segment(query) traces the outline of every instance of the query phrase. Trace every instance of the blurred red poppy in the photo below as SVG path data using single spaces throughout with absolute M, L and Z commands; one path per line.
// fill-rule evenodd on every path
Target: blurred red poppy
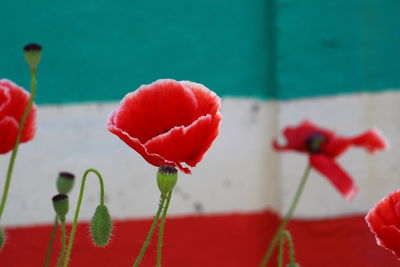
M 137 90 L 126 95 L 116 110 L 112 112 L 106 124 L 109 131 L 115 134 L 122 140 L 141 155 L 147 161 L 154 166 L 169 165 L 176 166 L 185 173 L 191 173 L 188 167 L 181 165 L 184 163 L 191 167 L 195 167 L 201 160 L 219 133 L 219 127 L 222 117 L 219 111 L 221 100 L 216 94 L 201 84 L 187 81 L 177 81 L 169 79 L 162 79 L 147 85 L 143 85 Z
M 18 133 L 20 120 L 21 120 L 30 97 L 28 92 L 7 79 L 2 79 L 0 82 L 0 148 L 0 154 L 6 153 L 12 150 L 15 144 Z M 36 106 L 33 105 L 24 124 L 24 126 L 21 137 L 20 142 L 28 142 L 34 137 L 36 128 Z
M 372 153 L 378 150 L 383 150 L 387 148 L 388 144 L 378 131 L 371 129 L 360 135 L 353 137 L 347 137 L 337 136 L 335 132 L 321 128 L 306 120 L 302 122 L 299 126 L 293 127 L 286 127 L 283 132 L 287 142 L 286 145 L 281 146 L 275 138 L 273 141 L 273 146 L 277 151 L 293 150 L 309 154 L 309 162 L 312 167 L 328 178 L 331 182 L 344 197 L 348 199 L 352 199 L 358 190 L 350 176 L 335 162 L 335 158 L 339 156 L 343 153 L 351 146 L 357 146 L 364 147 L 368 152 Z
M 366 220 L 370 229 L 375 235 L 378 245 L 379 245 L 389 250 L 400 260 L 400 189 L 390 194 L 382 200 L 375 205 L 368 213 L 366 217 Z

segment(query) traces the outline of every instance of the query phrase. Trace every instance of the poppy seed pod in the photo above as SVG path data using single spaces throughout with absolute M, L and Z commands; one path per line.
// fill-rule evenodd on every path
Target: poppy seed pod
M 107 245 L 110 239 L 112 228 L 112 220 L 108 210 L 106 206 L 104 205 L 99 205 L 96 209 L 96 210 L 92 218 L 90 227 L 91 231 L 91 235 L 93 240 L 93 243 L 97 246 L 103 247 Z
M 65 218 L 66 213 L 67 214 L 69 209 L 69 205 L 68 196 L 64 194 L 57 194 L 59 195 L 55 195 L 52 199 L 53 206 L 56 213 L 60 218 L 62 220 L 66 219 Z
M 35 71 L 38 64 L 39 64 L 41 57 L 41 52 L 42 48 L 41 46 L 37 44 L 32 43 L 27 45 L 24 48 L 24 52 L 25 58 L 27 62 L 31 69 L 31 70 Z
M 57 179 L 56 183 L 59 194 L 68 194 L 71 190 L 74 184 L 75 177 L 72 173 L 66 172 L 60 172 Z
M 169 192 L 173 189 L 176 184 L 178 175 L 177 173 L 177 169 L 173 166 L 163 165 L 165 166 L 161 166 L 158 168 L 157 177 L 157 183 L 158 187 L 161 192 L 161 196 L 165 198 Z
M 6 238 L 5 233 L 2 227 L 0 225 L 0 248 L 1 250 L 4 246 Z

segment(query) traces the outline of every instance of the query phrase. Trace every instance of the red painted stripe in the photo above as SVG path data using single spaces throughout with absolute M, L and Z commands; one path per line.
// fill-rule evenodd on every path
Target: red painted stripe
M 238 267 L 249 266 L 258 266 L 268 241 L 271 237 L 278 223 L 278 219 L 272 212 L 225 215 L 209 216 L 194 216 L 174 218 L 169 218 L 166 225 L 164 243 L 163 266 L 183 266 L 187 267 L 222 266 Z M 391 253 L 382 248 L 378 247 L 364 220 L 364 216 L 354 216 L 325 220 L 295 220 L 290 223 L 289 228 L 292 232 L 295 243 L 297 260 L 302 266 L 315 267 L 349 267 L 398 266 L 399 263 Z M 144 220 L 120 221 L 115 222 L 113 238 L 110 245 L 106 248 L 95 248 L 90 241 L 87 223 L 80 224 L 78 228 L 70 266 L 103 266 L 108 267 L 131 266 L 139 251 L 151 223 L 150 219 Z M 17 266 L 42 266 L 51 226 L 47 225 L 30 227 L 12 227 L 6 228 L 8 241 L 0 255 L 0 266 L 12 267 Z M 154 266 L 156 253 L 156 239 L 154 239 L 144 259 L 142 266 Z M 58 253 L 59 245 L 57 241 L 55 257 Z M 52 258 L 52 267 L 56 261 L 56 257 Z

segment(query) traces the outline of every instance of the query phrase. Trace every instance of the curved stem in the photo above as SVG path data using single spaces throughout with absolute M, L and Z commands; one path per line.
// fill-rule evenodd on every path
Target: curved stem
M 283 265 L 284 244 L 285 237 L 287 241 L 289 246 L 289 254 L 290 262 L 291 264 L 295 264 L 294 249 L 293 241 L 291 235 L 289 231 L 283 230 L 280 235 L 280 241 L 278 259 L 278 267 L 282 267 Z
M 56 266 L 59 267 L 61 267 L 63 260 L 65 252 L 66 244 L 66 233 L 65 218 L 60 218 L 61 224 L 61 243 L 62 247 L 61 248 L 61 252 Z
M 3 213 L 7 198 L 11 181 L 12 174 L 20 142 L 21 136 L 23 131 L 24 125 L 32 106 L 35 95 L 37 82 L 36 79 L 36 72 L 32 70 L 31 75 L 31 92 L 30 96 L 29 101 L 26 107 L 23 115 L 20 122 L 19 123 L 19 128 L 16 140 L 10 159 L 9 163 L 5 182 L 3 190 L 3 192 L 0 204 L 0 220 L 1 218 Z
M 58 215 L 56 215 L 54 221 L 53 225 L 52 230 L 48 244 L 48 246 L 46 252 L 44 267 L 48 267 L 50 262 L 51 255 L 53 247 L 54 241 L 58 226 Z
M 157 224 L 157 222 L 161 214 L 162 209 L 163 209 L 166 198 L 161 198 L 158 209 L 156 215 L 153 220 L 150 230 L 146 238 L 142 248 L 138 256 L 133 265 L 133 267 L 135 267 L 139 266 L 140 263 L 149 244 L 151 238 L 153 234 Z
M 283 232 L 283 230 L 280 234 L 279 250 L 278 257 L 278 267 L 282 267 L 283 263 L 284 246 L 284 242 L 285 238 Z
M 291 205 L 287 213 L 282 221 L 279 226 L 272 240 L 260 265 L 260 267 L 265 266 L 268 262 L 271 257 L 275 247 L 279 239 L 280 232 L 284 229 L 291 218 L 299 201 L 300 197 L 302 193 L 308 177 L 311 169 L 311 165 L 307 165 L 307 166 L 304 173 L 296 192 L 291 204 Z
M 100 185 L 100 205 L 104 205 L 104 186 L 103 179 L 100 173 L 95 169 L 90 169 L 86 170 L 83 176 L 81 184 L 79 196 L 76 208 L 73 222 L 70 234 L 69 242 L 64 261 L 64 267 L 67 267 L 68 265 L 71 252 L 77 225 L 78 218 L 82 201 L 83 194 L 85 186 L 86 179 L 88 174 L 91 172 L 95 173 L 97 175 Z
M 157 261 L 156 266 L 159 267 L 161 266 L 161 259 L 162 249 L 163 235 L 164 227 L 168 210 L 168 209 L 172 194 L 172 189 L 168 194 L 165 206 L 163 212 L 159 228 L 158 242 L 157 249 Z

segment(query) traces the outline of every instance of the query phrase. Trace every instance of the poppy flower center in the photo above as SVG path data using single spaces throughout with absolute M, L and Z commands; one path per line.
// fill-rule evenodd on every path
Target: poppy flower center
M 327 137 L 323 134 L 319 133 L 315 133 L 308 137 L 305 142 L 305 146 L 310 153 L 314 154 L 321 153 L 322 151 L 322 145 L 327 141 Z

